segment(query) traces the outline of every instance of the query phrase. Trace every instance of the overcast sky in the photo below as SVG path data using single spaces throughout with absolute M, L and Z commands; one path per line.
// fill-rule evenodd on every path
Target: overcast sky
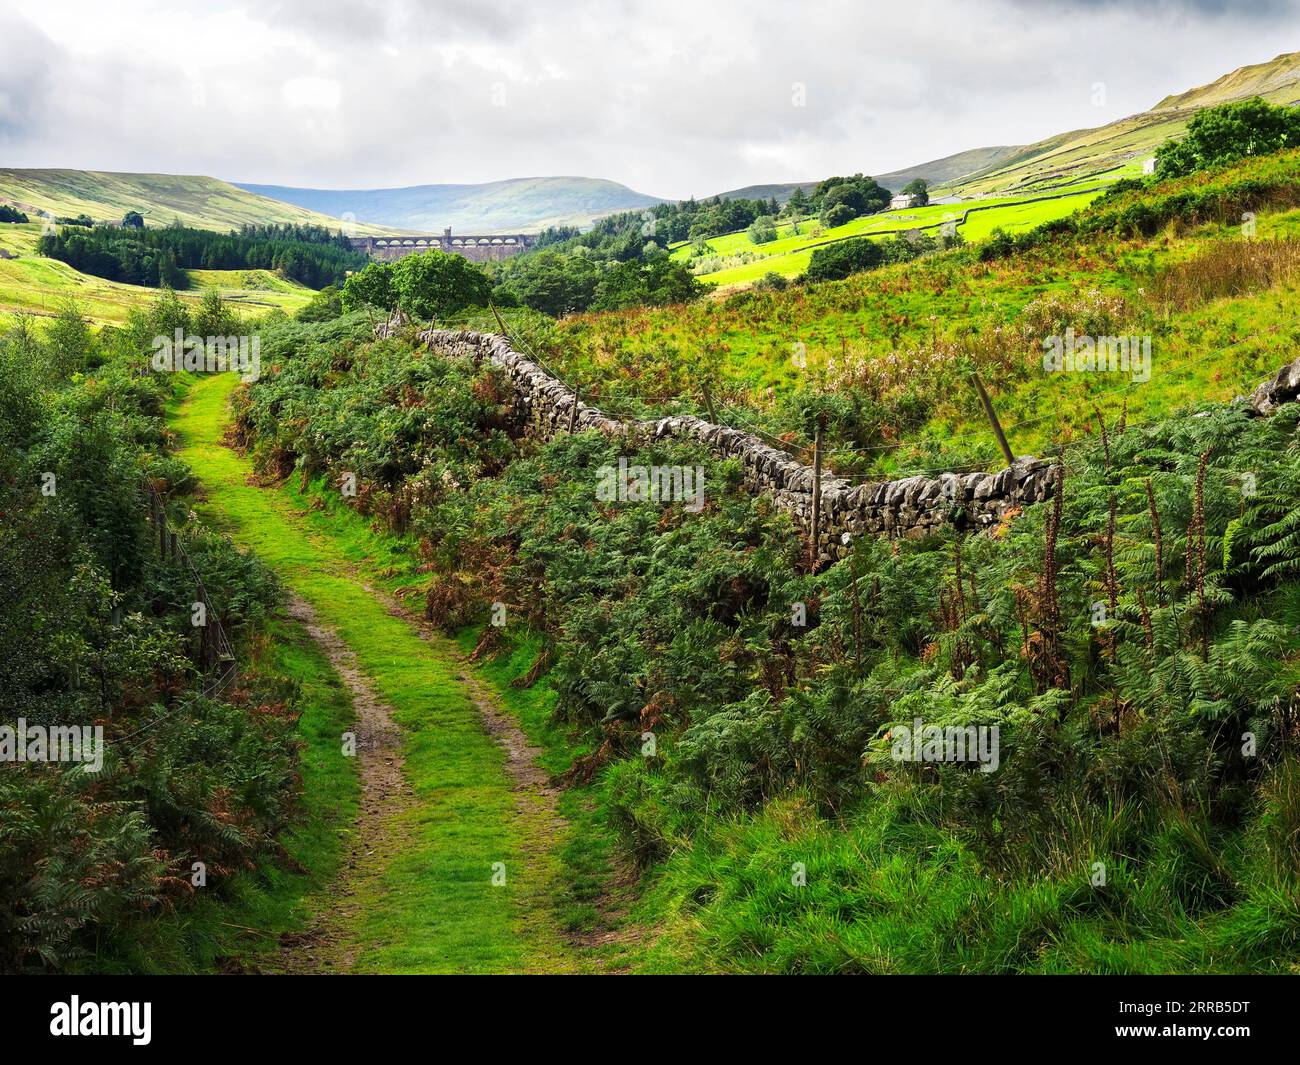
M 1299 1 L 1137 0 L 664 0 L 456 0 L 260 0 L 162 0 L 0 0 L 0 165 L 211 174 L 225 179 L 330 188 L 365 188 L 561 174 L 607 177 L 660 197 L 703 195 L 753 183 L 819 178 L 834 173 L 882 173 L 972 147 L 1029 142 L 1068 129 L 1104 124 L 1240 66 L 1300 48 Z

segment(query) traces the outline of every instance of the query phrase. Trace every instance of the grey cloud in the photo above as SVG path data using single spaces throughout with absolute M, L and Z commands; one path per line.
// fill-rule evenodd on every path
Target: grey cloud
M 0 142 L 21 142 L 38 134 L 48 114 L 48 103 L 54 71 L 57 67 L 59 54 L 52 41 L 34 27 L 12 14 L 0 12 Z
M 1059 2 L 1045 18 L 1014 0 L 913 0 L 905 7 L 832 0 L 796 8 L 773 0 L 662 0 L 658 3 L 490 0 L 471 3 L 277 1 L 266 7 L 236 0 L 154 8 L 164 0 L 129 0 L 133 7 L 103 29 L 100 48 L 68 65 L 52 42 L 13 46 L 17 34 L 0 33 L 0 50 L 21 65 L 0 67 L 0 88 L 18 103 L 0 101 L 0 130 L 9 164 L 206 173 L 255 182 L 350 188 L 475 181 L 545 174 L 582 174 L 611 178 L 663 196 L 702 195 L 747 184 L 857 171 L 879 173 L 972 147 L 1028 141 L 1113 120 L 1243 64 L 1271 58 L 1289 25 L 1285 17 L 1232 20 L 1185 5 Z M 130 48 L 131 25 L 169 26 L 176 22 L 174 48 Z M 48 25 L 36 0 L 17 0 L 34 24 Z M 1094 106 L 1091 89 L 1098 80 L 1107 84 L 1106 106 Z M 806 107 L 793 106 L 793 84 L 806 87 Z
M 1271 19 L 1282 13 L 1295 12 L 1297 8 L 1296 0 L 1250 0 L 1244 3 L 1240 0 L 1157 0 L 1145 6 L 1149 13 L 1163 15 L 1225 15 L 1245 19 Z M 1131 0 L 1011 0 L 1015 5 L 1040 11 L 1047 10 L 1066 13 L 1131 10 L 1136 6 Z

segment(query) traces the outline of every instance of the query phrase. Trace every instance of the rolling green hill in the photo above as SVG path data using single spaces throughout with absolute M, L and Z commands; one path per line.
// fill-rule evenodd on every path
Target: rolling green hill
M 1017 150 L 1014 154 L 968 176 L 942 183 L 935 191 L 939 194 L 956 194 L 964 198 L 1038 190 L 1087 175 L 1111 172 L 1122 166 L 1137 167 L 1162 141 L 1180 134 L 1197 109 L 1260 94 L 1275 105 L 1300 103 L 1300 52 L 1281 54 L 1269 62 L 1241 67 L 1205 85 L 1164 98 L 1150 110 L 1100 127 L 1062 133 Z
M 1116 179 L 1140 175 L 1143 163 L 1165 139 L 1180 135 L 1197 109 L 1257 95 L 1279 104 L 1300 103 L 1300 53 L 1285 53 L 1266 63 L 1241 67 L 1203 86 L 1166 97 L 1149 111 L 1095 129 L 1068 131 L 1029 146 L 1004 146 L 972 150 L 877 177 L 886 188 L 897 189 L 919 176 L 930 182 L 935 197 L 948 202 L 900 212 L 892 211 L 857 219 L 834 229 L 820 227 L 814 219 L 778 226 L 778 239 L 755 247 L 742 232 L 711 239 L 703 255 L 685 243 L 674 250 L 674 257 L 689 262 L 701 278 L 723 290 L 751 284 L 770 272 L 793 278 L 807 269 L 813 247 L 853 236 L 888 236 L 907 228 L 937 228 L 944 220 L 959 219 L 958 230 L 967 241 L 985 240 L 998 227 L 1011 234 L 1069 214 L 1086 205 Z M 753 186 L 723 196 L 770 195 L 784 203 L 795 187 L 811 188 L 813 183 Z
M 997 165 L 1023 150 L 1022 146 L 995 146 L 971 149 L 948 156 L 877 176 L 876 181 L 895 192 L 919 177 L 932 186 L 952 181 Z
M 791 183 L 776 183 L 752 185 L 716 194 L 722 200 L 726 201 L 738 199 L 758 199 L 767 200 L 773 198 L 783 205 L 798 187 L 808 194 L 817 186 L 817 180 Z
M 600 216 L 664 202 L 609 180 L 568 176 L 519 178 L 481 184 L 434 184 L 388 189 L 352 190 L 313 189 L 240 183 L 238 188 L 309 210 L 336 215 L 348 214 L 364 222 L 367 231 L 379 228 L 374 222 L 420 232 L 439 232 L 445 228 L 476 234 L 535 232 L 552 225 L 587 225 Z
M 896 191 L 916 178 L 927 180 L 936 196 L 955 196 L 966 199 L 1009 194 L 1044 191 L 1049 187 L 1100 175 L 1112 180 L 1121 175 L 1116 168 L 1140 169 L 1141 161 L 1167 138 L 1179 135 L 1197 109 L 1259 94 L 1274 104 L 1300 103 L 1300 52 L 1282 54 L 1270 61 L 1241 67 L 1207 84 L 1165 97 L 1148 111 L 1100 127 L 1062 132 L 1030 145 L 977 148 L 891 172 L 872 175 L 885 187 Z M 754 185 L 720 194 L 723 199 L 774 197 L 783 204 L 798 186 L 810 192 L 816 181 Z
M 336 230 L 343 223 L 337 218 L 251 193 L 226 182 L 208 176 L 127 173 L 58 169 L 0 169 L 0 202 L 8 202 L 33 215 L 46 211 L 60 217 L 85 214 L 97 221 L 118 221 L 129 209 L 141 212 L 147 225 L 162 226 L 177 219 L 186 226 L 224 231 L 248 223 L 293 223 L 322 225 Z
M 1300 215 L 1300 149 L 1134 189 L 1098 205 L 1095 190 L 1058 200 L 995 199 L 961 227 L 973 243 L 987 239 L 994 225 L 1016 233 L 1078 209 L 1109 227 L 1031 246 L 1011 257 L 987 259 L 974 247 L 853 275 L 842 281 L 736 294 L 667 307 L 573 314 L 535 344 L 546 364 L 568 381 L 597 381 L 609 406 L 630 403 L 694 403 L 702 375 L 713 375 L 714 393 L 750 404 L 741 417 L 779 439 L 794 431 L 796 446 L 808 444 L 796 420 L 800 391 L 830 388 L 872 398 L 862 409 L 867 429 L 830 463 L 841 475 L 856 462 L 874 475 L 896 476 L 947 463 L 997 463 L 997 448 L 978 400 L 957 369 L 973 358 L 996 400 L 1017 453 L 1039 454 L 1058 437 L 1095 432 L 1095 405 L 1109 421 L 1163 417 L 1184 404 L 1230 399 L 1294 357 Z M 1090 319 L 1096 333 L 1152 336 L 1156 352 L 1151 380 L 1138 386 L 1103 375 L 1042 374 L 1043 338 Z M 753 280 L 811 253 L 797 249 L 701 278 L 708 282 Z M 892 217 L 920 226 L 951 207 L 942 205 L 856 218 L 857 235 L 871 237 Z M 1135 205 L 1167 219 L 1148 237 L 1117 229 L 1116 219 Z M 1241 202 L 1257 213 L 1255 239 L 1241 239 Z M 1177 214 L 1192 196 L 1224 206 Z M 722 254 L 747 239 L 741 234 L 714 239 Z M 795 342 L 802 346 L 805 367 L 791 360 Z M 690 245 L 675 252 L 689 262 Z

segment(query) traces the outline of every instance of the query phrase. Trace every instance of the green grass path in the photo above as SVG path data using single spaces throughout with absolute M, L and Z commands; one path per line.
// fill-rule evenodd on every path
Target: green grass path
M 197 474 L 208 500 L 198 508 L 206 520 L 255 553 L 313 608 L 321 623 L 333 629 L 357 656 L 357 663 L 404 731 L 405 772 L 416 801 L 385 824 L 404 843 L 382 869 L 358 880 L 355 923 L 344 932 L 351 937 L 356 970 L 371 972 L 486 972 L 571 971 L 584 969 L 557 928 L 549 897 L 560 867 L 554 846 L 539 852 L 507 773 L 505 752 L 484 732 L 479 713 L 461 677 L 465 668 L 443 645 L 424 641 L 411 623 L 392 615 L 382 597 L 367 590 L 342 544 L 312 526 L 288 492 L 248 485 L 250 463 L 220 442 L 227 422 L 226 402 L 237 380 L 231 374 L 197 379 L 173 412 L 172 423 L 181 440 L 180 456 Z M 505 863 L 505 886 L 493 885 L 494 863 Z

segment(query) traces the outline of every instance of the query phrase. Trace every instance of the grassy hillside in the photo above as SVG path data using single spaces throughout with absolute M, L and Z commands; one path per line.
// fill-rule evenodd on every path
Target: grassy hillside
M 117 324 L 126 320 L 129 309 L 145 307 L 155 299 L 159 290 L 109 281 L 79 272 L 65 263 L 36 255 L 36 246 L 42 230 L 38 223 L 0 225 L 0 246 L 18 258 L 0 260 L 0 328 L 8 324 L 15 313 L 23 312 L 41 316 L 54 316 L 69 297 L 76 300 L 86 318 L 98 324 Z M 247 314 L 256 316 L 277 308 L 292 313 L 308 303 L 313 291 L 263 270 L 223 271 L 191 271 L 194 288 L 179 294 L 181 299 L 197 304 L 206 289 L 215 288 Z
M 121 173 L 58 169 L 0 169 L 0 200 L 16 205 L 30 215 L 47 211 L 58 217 L 86 214 L 96 221 L 118 221 L 128 209 L 140 212 L 149 226 L 164 226 L 177 219 L 186 226 L 225 231 L 247 223 L 293 223 L 321 225 L 337 230 L 343 223 L 337 218 L 254 194 L 220 180 L 207 176 Z
M 852 237 L 887 237 L 914 230 L 937 230 L 949 221 L 968 242 L 984 239 L 998 227 L 1007 232 L 1019 232 L 1046 221 L 1068 215 L 1091 202 L 1111 181 L 1107 178 L 1093 178 L 1034 196 L 991 197 L 957 204 L 938 204 L 859 217 L 839 227 L 823 227 L 814 219 L 779 224 L 776 240 L 760 245 L 753 244 L 745 232 L 729 234 L 709 240 L 704 255 L 688 242 L 675 247 L 673 257 L 689 263 L 701 279 L 724 290 L 751 284 L 769 272 L 792 278 L 806 271 L 814 247 Z
M 1300 52 L 1281 54 L 1269 62 L 1241 67 L 1203 86 L 1167 96 L 1148 111 L 1097 128 L 1062 132 L 1030 145 L 977 148 L 895 171 L 872 175 L 884 186 L 895 191 L 918 177 L 927 181 L 936 195 L 954 195 L 967 199 L 1027 191 L 1101 175 L 1113 181 L 1116 166 L 1140 171 L 1141 160 L 1167 138 L 1179 135 L 1196 109 L 1257 95 L 1277 104 L 1300 103 Z M 783 204 L 797 186 L 808 192 L 817 182 L 759 184 L 721 194 L 723 198 L 772 198 Z
M 1006 258 L 983 259 L 977 246 L 818 285 L 794 286 L 783 292 L 745 292 L 683 306 L 573 316 L 552 329 L 523 334 L 556 370 L 615 408 L 702 412 L 700 385 L 707 380 L 741 420 L 805 447 L 810 441 L 805 409 L 827 393 L 839 395 L 834 465 L 839 472 L 895 473 L 960 464 L 999 465 L 998 451 L 965 370 L 976 365 L 991 387 L 1017 453 L 1031 453 L 1096 430 L 1095 406 L 1109 422 L 1159 417 L 1184 404 L 1231 398 L 1294 357 L 1300 194 L 1300 151 L 1253 160 L 1108 199 L 1077 216 L 1103 227 L 1088 235 L 1047 242 Z M 1140 384 L 1114 374 L 1044 374 L 1042 340 L 1069 327 L 1093 335 L 1132 334 L 1152 337 L 1152 379 Z M 1153 236 L 1128 231 L 1116 220 L 1134 212 L 1159 219 L 1195 196 L 1214 206 L 1158 224 Z M 1243 238 L 1239 217 L 1246 208 L 1256 213 L 1254 239 Z
M 991 167 L 1022 150 L 1022 146 L 997 146 L 968 150 L 891 172 L 871 175 L 882 185 L 894 192 L 916 179 L 922 179 L 933 185 L 954 180 Z M 752 185 L 718 194 L 723 199 L 774 199 L 783 205 L 797 187 L 809 192 L 817 185 L 816 181 Z
M 1011 156 L 966 176 L 942 183 L 936 191 L 970 197 L 1034 189 L 1136 163 L 1154 153 L 1155 148 L 1166 139 L 1180 134 L 1197 109 L 1259 94 L 1274 104 L 1293 104 L 1300 100 L 1300 52 L 1282 54 L 1269 62 L 1242 67 L 1206 85 L 1166 97 L 1148 111 L 1097 128 L 1064 132 L 1018 150 Z
M 389 189 L 353 190 L 310 189 L 240 183 L 239 188 L 307 209 L 338 215 L 348 213 L 366 223 L 367 231 L 380 224 L 421 232 L 441 232 L 446 226 L 463 233 L 537 232 L 551 225 L 587 225 L 601 215 L 653 205 L 662 201 L 608 180 L 579 177 L 532 177 L 477 184 L 435 184 Z
M 836 472 L 905 463 L 951 469 L 986 457 L 969 370 L 987 381 L 1016 441 L 1060 445 L 1052 502 L 1015 510 L 989 535 L 971 535 L 963 506 L 923 538 L 854 538 L 851 557 L 813 573 L 787 516 L 744 488 L 736 465 L 690 443 L 559 432 L 551 441 L 507 439 L 511 391 L 483 364 L 428 349 L 409 332 L 377 341 L 365 316 L 268 328 L 269 375 L 236 395 L 236 432 L 269 480 L 297 469 L 326 483 L 348 470 L 367 488 L 347 505 L 414 542 L 391 576 L 437 625 L 480 627 L 476 655 L 537 653 L 530 680 L 548 672 L 557 697 L 552 722 L 584 750 L 562 779 L 592 783 L 602 817 L 643 874 L 634 917 L 656 931 L 640 960 L 647 968 L 786 973 L 1296 972 L 1300 949 L 1300 769 L 1293 752 L 1300 674 L 1299 404 L 1256 419 L 1229 401 L 1296 354 L 1300 266 L 1300 151 L 1114 195 L 1029 240 L 993 242 L 837 281 L 655 310 L 581 316 L 552 327 L 510 311 L 520 341 L 606 409 L 699 410 L 701 385 L 711 383 L 720 418 L 804 447 L 815 413 L 826 416 Z M 710 490 L 705 508 L 610 502 L 593 485 L 619 457 L 634 465 L 700 465 Z M 1150 338 L 1151 375 L 1045 373 L 1043 339 L 1065 332 Z M 993 731 L 997 764 L 938 749 L 921 757 L 908 741 L 915 727 Z M 484 625 L 494 605 L 509 605 L 507 627 Z

